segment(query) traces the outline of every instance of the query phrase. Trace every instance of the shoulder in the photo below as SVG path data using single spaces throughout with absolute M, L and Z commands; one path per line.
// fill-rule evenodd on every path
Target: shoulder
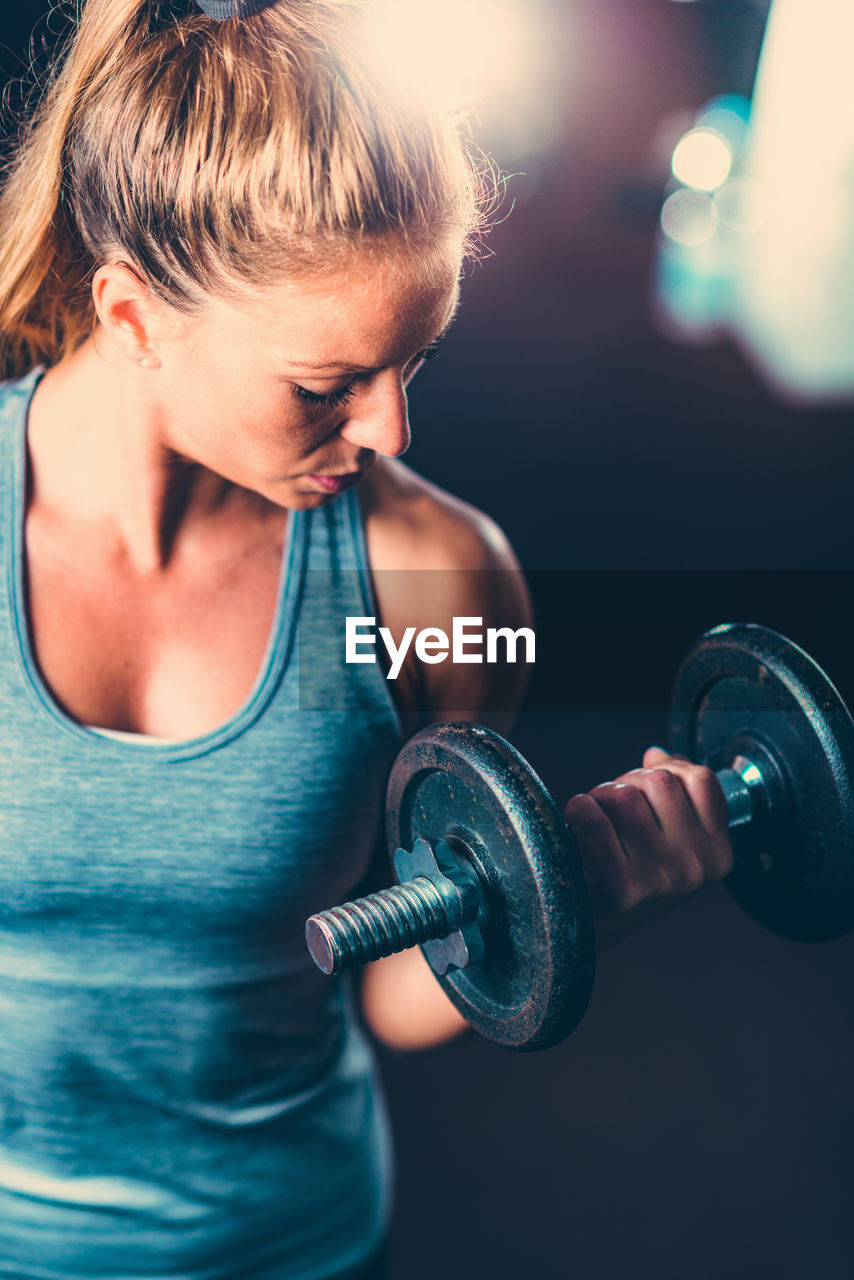
M 519 564 L 505 534 L 489 516 L 425 479 L 398 460 L 383 459 L 378 462 L 363 483 L 361 494 L 371 566 L 376 570 L 496 570 L 519 571 Z
M 484 637 L 490 628 L 532 628 L 532 608 L 521 567 L 505 534 L 493 519 L 421 477 L 398 461 L 383 460 L 365 480 L 361 494 L 369 558 L 380 620 L 399 643 L 424 631 L 454 635 L 455 621 Z M 410 638 L 407 657 L 395 682 L 395 699 L 409 726 L 425 720 L 477 719 L 505 731 L 524 690 L 527 672 L 522 662 L 487 663 L 482 657 L 464 657 L 460 662 L 417 659 L 417 646 Z

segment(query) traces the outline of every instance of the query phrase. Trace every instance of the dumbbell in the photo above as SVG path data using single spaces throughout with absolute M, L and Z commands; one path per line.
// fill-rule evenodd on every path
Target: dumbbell
M 571 833 L 541 780 L 515 748 L 491 730 L 471 723 L 431 725 L 406 742 L 392 768 L 386 797 L 386 830 L 398 885 L 309 918 L 306 939 L 314 961 L 325 973 L 338 973 L 419 944 L 450 1000 L 479 1033 L 509 1048 L 531 1050 L 548 1048 L 568 1036 L 583 1016 L 591 994 L 595 965 L 594 925 L 581 862 Z M 816 663 L 794 643 L 762 626 L 739 624 L 714 627 L 689 650 L 678 671 L 670 700 L 671 749 L 715 770 L 726 799 L 735 863 L 725 885 L 756 919 L 787 938 L 816 941 L 835 938 L 854 926 L 854 723 L 840 695 Z

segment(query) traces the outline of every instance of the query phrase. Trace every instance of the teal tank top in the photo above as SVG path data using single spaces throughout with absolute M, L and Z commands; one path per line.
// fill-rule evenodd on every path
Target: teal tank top
M 384 783 L 400 738 L 399 722 L 380 666 L 344 663 L 344 618 L 373 613 L 363 528 L 355 490 L 312 512 L 291 512 L 275 619 L 261 671 L 244 706 L 215 732 L 185 742 L 122 741 L 101 735 L 68 718 L 40 677 L 27 632 L 23 551 L 27 408 L 41 370 L 0 389 L 0 1278 L 17 1280 L 322 1280 L 368 1258 L 388 1228 L 391 1173 L 387 1120 L 371 1053 L 355 1018 L 348 983 L 317 972 L 304 945 L 304 919 L 313 912 L 349 896 L 365 873 L 380 829 Z

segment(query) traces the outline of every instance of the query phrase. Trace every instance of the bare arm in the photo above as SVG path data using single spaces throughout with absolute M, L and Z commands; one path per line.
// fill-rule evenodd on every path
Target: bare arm
M 393 568 L 374 572 L 378 606 L 388 628 L 398 637 L 406 626 L 438 627 L 450 633 L 453 617 L 481 617 L 483 627 L 533 627 L 532 611 L 522 572 L 506 539 L 493 523 L 469 508 L 421 492 L 413 526 L 397 527 L 392 558 L 389 546 L 381 547 L 379 563 Z M 525 663 L 420 664 L 410 654 L 395 695 L 408 733 L 424 723 L 471 719 L 507 734 L 523 696 L 528 672 Z M 435 1046 L 458 1036 L 468 1025 L 443 992 L 419 948 L 371 964 L 365 971 L 362 989 L 364 1014 L 372 1031 L 385 1045 L 402 1050 Z M 406 546 L 406 537 L 417 539 L 420 528 L 425 538 L 421 549 Z M 406 562 L 418 566 L 410 572 L 401 566 Z
M 598 946 L 601 951 L 699 888 L 722 879 L 733 866 L 723 794 L 711 771 L 652 747 L 645 755 L 642 767 L 570 800 L 565 817 L 576 838 L 594 910 Z M 422 575 L 390 575 L 394 591 L 378 589 L 380 605 L 393 631 L 409 626 L 447 625 L 453 615 L 482 617 L 484 626 L 531 626 L 531 607 L 520 569 L 501 532 L 477 512 L 428 502 L 421 512 L 432 538 L 419 551 L 408 548 L 412 563 L 428 566 L 429 590 Z M 525 666 L 454 665 L 447 663 L 434 667 L 408 666 L 397 698 L 410 732 L 420 723 L 458 718 L 478 721 L 506 733 L 524 692 Z M 366 975 L 364 994 L 366 1017 L 379 1038 L 395 1048 L 416 1048 L 441 1043 L 459 1033 L 467 1025 L 443 993 L 418 950 L 374 964 Z M 406 526 L 397 528 L 395 547 L 406 549 Z

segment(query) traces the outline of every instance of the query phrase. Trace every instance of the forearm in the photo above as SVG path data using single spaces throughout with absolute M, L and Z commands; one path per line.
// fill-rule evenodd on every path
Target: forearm
M 364 972 L 362 988 L 362 1003 L 367 1025 L 380 1041 L 389 1047 L 400 1050 L 413 1050 L 434 1047 L 454 1039 L 469 1027 L 447 997 L 419 949 L 415 949 L 372 963 Z

